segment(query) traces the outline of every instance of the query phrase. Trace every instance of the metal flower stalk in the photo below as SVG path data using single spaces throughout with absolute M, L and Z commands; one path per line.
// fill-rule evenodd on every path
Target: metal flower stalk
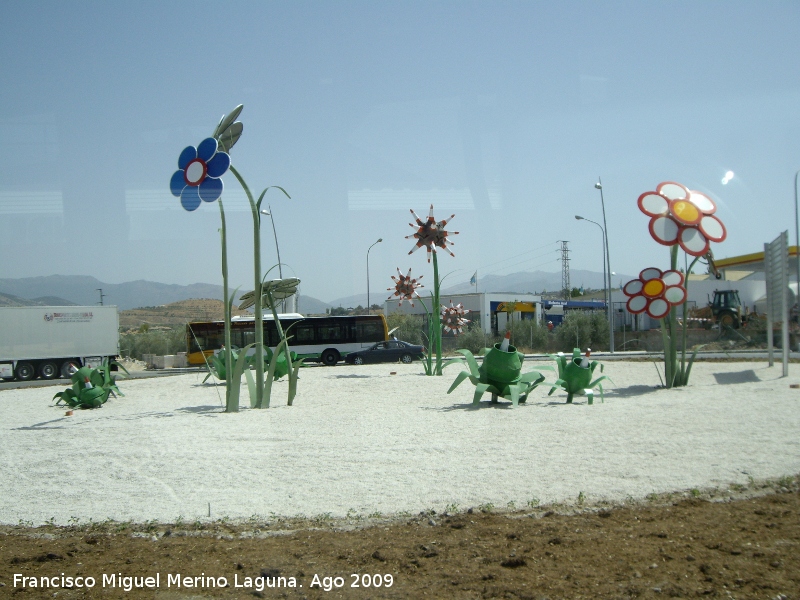
M 641 194 L 637 201 L 638 208 L 650 218 L 649 231 L 655 241 L 670 248 L 670 269 L 662 273 L 658 268 L 643 269 L 638 280 L 633 280 L 624 285 L 623 292 L 630 297 L 627 304 L 629 312 L 636 314 L 646 311 L 652 318 L 660 319 L 664 349 L 665 384 L 667 388 L 687 385 L 698 347 L 686 363 L 686 341 L 687 313 L 686 306 L 688 278 L 698 260 L 704 257 L 713 265 L 710 242 L 723 242 L 728 234 L 721 220 L 715 216 L 716 204 L 707 196 L 675 182 L 662 182 L 652 191 Z M 678 248 L 695 257 L 684 276 L 678 269 Z M 676 307 L 683 303 L 683 315 L 680 366 L 677 359 L 678 345 Z
M 192 146 L 186 147 L 179 156 L 178 169 L 170 180 L 171 193 L 179 198 L 184 209 L 193 212 L 204 202 L 213 202 L 220 199 L 224 188 L 221 176 L 230 169 L 245 191 L 253 213 L 254 225 L 255 336 L 256 368 L 256 406 L 261 407 L 263 403 L 264 375 L 263 313 L 261 303 L 260 228 L 260 205 L 269 187 L 265 188 L 256 202 L 242 177 L 231 164 L 230 151 L 239 139 L 243 130 L 242 122 L 236 121 L 244 106 L 239 104 L 234 110 L 221 118 L 211 137 L 204 139 L 196 148 Z M 226 395 L 226 412 L 238 412 L 238 399 L 239 380 L 235 380 L 237 374 L 241 377 L 241 371 L 235 368 L 231 351 L 230 321 L 232 299 L 229 295 L 228 279 L 226 233 L 224 209 L 220 200 L 222 248 L 222 266 L 225 312 L 225 345 Z M 285 190 L 279 186 L 275 186 L 289 197 Z
M 228 277 L 227 251 L 226 234 L 226 226 L 225 215 L 222 201 L 220 198 L 219 205 L 221 220 L 222 262 L 223 288 L 224 314 L 224 358 L 227 372 L 230 372 L 229 367 L 233 361 L 231 338 L 231 300 L 229 296 Z M 238 412 L 239 399 L 238 398 L 238 392 L 234 397 L 231 377 L 227 376 L 225 379 L 226 395 L 226 412 Z
M 241 105 L 227 117 L 222 118 L 213 136 L 205 139 L 196 147 L 188 146 L 179 154 L 178 168 L 170 179 L 170 190 L 173 195 L 180 198 L 181 207 L 190 212 L 194 211 L 204 202 L 213 202 L 220 199 L 224 188 L 221 178 L 227 171 L 230 166 L 230 150 L 241 134 L 242 124 L 234 121 L 241 110 Z M 225 321 L 226 363 L 229 368 L 231 363 L 230 346 L 230 317 L 227 275 L 227 255 L 224 210 L 220 201 L 222 245 L 222 269 L 226 317 Z M 232 386 L 229 377 L 226 381 L 226 412 L 238 412 L 238 396 L 234 397 Z
M 255 348 L 256 386 L 256 408 L 265 408 L 269 405 L 264 406 L 264 355 L 263 332 L 263 314 L 261 284 L 262 279 L 260 257 L 261 253 L 260 244 L 260 226 L 261 222 L 260 207 L 266 192 L 272 187 L 279 189 L 290 199 L 289 195 L 281 186 L 269 186 L 262 191 L 257 201 L 255 201 L 251 192 L 245 181 L 236 169 L 232 165 L 230 170 L 238 180 L 245 192 L 249 202 L 253 218 L 254 234 L 254 292 L 255 302 L 254 306 L 255 318 Z M 279 322 L 276 317 L 276 322 L 280 328 Z
M 440 306 L 440 285 L 438 268 L 437 247 L 454 256 L 453 252 L 447 247 L 454 244 L 448 239 L 448 235 L 455 235 L 459 232 L 448 232 L 445 228 L 448 223 L 455 215 L 441 221 L 436 221 L 433 214 L 434 205 L 430 205 L 430 213 L 424 222 L 413 210 L 409 211 L 414 216 L 416 224 L 408 223 L 412 228 L 416 227 L 417 231 L 413 234 L 405 237 L 409 239 L 417 239 L 416 245 L 408 252 L 411 254 L 421 247 L 426 246 L 428 263 L 431 263 L 431 254 L 433 259 L 434 281 L 432 295 L 432 309 Z M 436 361 L 435 368 L 431 369 L 429 353 L 427 374 L 442 375 L 442 332 L 441 315 L 438 309 L 429 311 L 429 324 L 433 320 L 433 325 L 429 327 L 429 343 L 436 352 Z

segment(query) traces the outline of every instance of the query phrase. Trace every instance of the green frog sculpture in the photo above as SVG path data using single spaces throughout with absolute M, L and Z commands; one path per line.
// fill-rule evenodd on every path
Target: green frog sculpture
M 449 389 L 448 395 L 467 378 L 476 386 L 472 404 L 478 404 L 484 393 L 488 392 L 492 394 L 492 401 L 496 402 L 499 397 L 510 400 L 514 406 L 525 402 L 529 393 L 546 379 L 539 371 L 531 371 L 524 374 L 521 373 L 524 355 L 509 343 L 509 334 L 507 334 L 504 341 L 484 350 L 484 362 L 479 366 L 473 354 L 467 349 L 456 350 L 465 358 L 450 359 L 445 365 L 456 364 L 467 366 L 469 370 L 460 372 Z M 541 369 L 552 370 L 552 367 L 546 366 Z
M 597 361 L 590 361 L 591 349 L 587 349 L 586 355 L 582 357 L 580 348 L 574 348 L 571 359 L 561 353 L 549 356 L 558 363 L 558 378 L 552 387 L 548 395 L 552 395 L 556 389 L 561 388 L 567 392 L 567 403 L 572 403 L 575 394 L 585 394 L 589 405 L 593 405 L 594 387 L 600 390 L 601 400 L 603 400 L 603 388 L 600 382 L 606 380 L 613 382 L 608 376 L 602 376 L 592 381 L 592 375 L 599 364 L 601 373 L 605 367 Z

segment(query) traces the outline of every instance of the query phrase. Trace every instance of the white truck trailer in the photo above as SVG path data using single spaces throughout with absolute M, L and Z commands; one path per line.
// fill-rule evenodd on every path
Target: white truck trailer
M 87 366 L 96 367 L 105 359 L 119 357 L 119 318 L 116 306 L 31 306 L 27 307 L 0 307 L 0 378 L 7 380 L 16 379 L 26 381 L 38 376 L 44 379 L 69 378 L 75 367 Z

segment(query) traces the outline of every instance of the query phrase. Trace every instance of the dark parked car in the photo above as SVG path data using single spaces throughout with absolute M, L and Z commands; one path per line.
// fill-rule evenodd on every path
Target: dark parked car
M 412 362 L 415 359 L 423 358 L 424 348 L 418 345 L 413 345 L 403 341 L 391 340 L 389 341 L 379 342 L 366 349 L 350 353 L 345 357 L 345 361 L 350 364 L 358 364 L 388 362 L 395 362 L 400 361 L 407 364 Z

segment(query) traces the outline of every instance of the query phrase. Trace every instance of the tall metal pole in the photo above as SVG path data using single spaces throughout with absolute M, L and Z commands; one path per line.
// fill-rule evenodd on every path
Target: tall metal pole
M 375 242 L 368 248 L 367 255 L 367 314 L 371 314 L 370 304 L 370 300 L 369 269 L 369 253 L 372 247 L 378 243 L 382 242 L 382 238 L 380 238 Z
M 606 265 L 605 242 L 605 230 L 600 224 L 594 221 L 575 214 L 575 220 L 585 220 L 598 226 L 601 230 L 601 246 L 602 244 L 601 253 L 603 260 L 603 281 L 604 299 L 608 307 L 610 295 L 610 290 L 608 287 L 608 283 Z
M 271 207 L 269 204 L 267 210 L 261 210 L 261 213 L 270 217 L 276 248 L 276 252 L 278 261 L 279 275 L 280 279 L 283 279 L 282 274 L 282 266 L 279 249 L 276 230 L 273 216 L 271 211 Z M 285 298 L 282 302 L 282 312 L 286 313 L 285 308 Z
M 598 175 L 598 181 L 595 185 L 596 189 L 600 190 L 602 211 L 603 215 L 604 232 L 606 256 L 606 262 L 608 278 L 608 292 L 609 296 L 608 307 L 608 315 L 610 335 L 610 339 L 609 344 L 610 348 L 610 352 L 614 353 L 614 321 L 613 304 L 611 298 L 611 274 L 609 247 L 608 241 L 606 215 L 604 205 L 603 188 L 601 179 Z
M 795 214 L 796 244 L 796 254 L 795 258 L 798 289 L 795 298 L 797 303 L 800 304 L 800 220 L 798 217 L 798 175 L 800 175 L 800 169 L 795 173 L 794 184 Z
M 569 301 L 571 294 L 571 288 L 569 272 L 569 256 L 568 241 L 561 241 L 562 246 L 561 249 L 562 273 L 562 292 L 565 302 Z

